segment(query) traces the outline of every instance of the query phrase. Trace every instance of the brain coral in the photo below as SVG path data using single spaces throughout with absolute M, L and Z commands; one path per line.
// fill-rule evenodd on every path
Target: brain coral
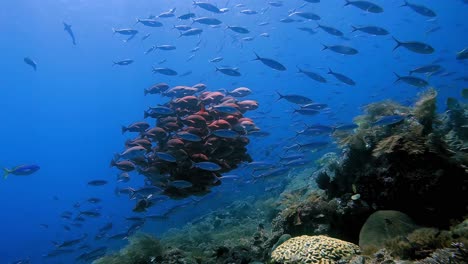
M 272 263 L 293 264 L 307 263 L 314 264 L 333 264 L 342 259 L 347 259 L 352 257 L 357 254 L 360 254 L 360 249 L 357 245 L 341 240 L 320 235 L 318 236 L 305 236 L 295 237 L 288 240 L 276 248 L 271 254 Z

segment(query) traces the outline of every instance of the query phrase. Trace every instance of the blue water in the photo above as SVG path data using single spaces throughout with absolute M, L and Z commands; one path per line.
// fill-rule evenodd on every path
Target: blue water
M 447 97 L 459 98 L 461 89 L 466 87 L 466 82 L 454 79 L 467 76 L 466 63 L 455 60 L 456 53 L 468 45 L 466 17 L 468 6 L 461 1 L 417 0 L 437 12 L 437 17 L 432 20 L 400 6 L 403 1 L 373 0 L 386 10 L 380 14 L 367 13 L 352 6 L 343 7 L 344 1 L 334 0 L 308 5 L 299 10 L 314 12 L 322 17 L 321 23 L 335 27 L 345 32 L 345 39 L 332 36 L 319 29 L 313 36 L 296 28 L 304 26 L 315 28 L 316 23 L 312 21 L 281 23 L 280 19 L 287 17 L 289 11 L 306 3 L 300 0 L 284 1 L 284 6 L 277 8 L 268 6 L 268 1 L 211 1 L 221 7 L 231 8 L 226 14 L 213 14 L 191 5 L 190 1 L 89 1 L 16 0 L 3 2 L 0 11 L 1 38 L 0 89 L 2 133 L 0 139 L 0 166 L 9 168 L 22 164 L 38 164 L 42 169 L 30 176 L 11 176 L 0 184 L 0 209 L 2 213 L 0 231 L 0 264 L 30 257 L 33 263 L 71 263 L 80 252 L 49 259 L 41 257 L 54 249 L 53 241 L 63 241 L 89 234 L 87 245 L 95 247 L 106 244 L 105 240 L 93 241 L 96 230 L 108 222 L 113 222 L 112 234 L 123 232 L 129 225 L 123 217 L 132 215 L 133 201 L 114 195 L 116 169 L 108 167 L 113 154 L 123 150 L 123 143 L 130 135 L 121 135 L 120 127 L 142 119 L 144 110 L 159 103 L 165 103 L 168 99 L 157 95 L 143 97 L 143 89 L 157 82 L 167 82 L 172 86 L 205 83 L 211 91 L 247 86 L 254 92 L 247 99 L 258 100 L 260 109 L 248 113 L 262 130 L 272 133 L 269 137 L 252 140 L 248 150 L 254 160 L 273 160 L 283 153 L 282 148 L 291 144 L 294 132 L 303 128 L 303 123 L 332 125 L 351 122 L 364 104 L 389 98 L 409 105 L 421 90 L 401 82 L 394 84 L 394 72 L 405 75 L 412 68 L 430 63 L 440 58 L 445 71 L 454 75 L 430 77 L 429 81 L 439 92 L 439 111 L 445 111 L 444 103 Z M 264 186 L 250 182 L 247 175 L 242 181 L 218 187 L 196 206 L 189 205 L 171 215 L 168 221 L 145 225 L 142 229 L 158 236 L 168 228 L 180 226 L 185 222 L 236 199 L 261 192 Z M 196 24 L 204 30 L 201 37 L 178 37 L 178 32 L 171 26 L 185 23 L 174 18 L 160 18 L 163 28 L 150 28 L 139 24 L 134 26 L 135 19 L 159 14 L 176 7 L 176 17 L 190 11 L 200 16 L 216 17 L 224 22 L 219 29 Z M 294 105 L 283 100 L 277 101 L 276 91 L 305 95 L 317 102 L 329 104 L 330 113 L 311 117 L 293 115 Z M 77 212 L 73 205 L 79 201 L 82 210 L 101 207 L 101 218 L 88 219 L 82 228 L 71 227 L 71 232 L 63 228 L 71 222 L 60 217 L 63 211 Z M 392 51 L 395 44 L 390 35 L 404 41 L 416 40 L 431 44 L 436 50 L 432 55 L 416 54 L 402 48 Z M 328 51 L 321 51 L 322 43 L 348 45 L 360 50 L 357 56 L 344 56 Z M 360 32 L 351 33 L 351 25 L 379 25 L 392 33 L 386 36 L 370 36 Z M 239 67 L 242 77 L 230 77 L 215 71 L 215 64 L 207 61 L 220 55 L 225 59 L 217 64 Z M 180 74 L 189 71 L 193 73 L 184 77 L 152 74 L 151 67 L 164 59 L 168 60 L 160 66 L 176 69 Z M 261 56 L 278 60 L 288 68 L 280 73 L 254 60 L 254 51 Z M 296 72 L 296 65 L 320 73 L 329 83 L 320 84 Z M 131 41 L 124 43 L 125 36 L 113 34 L 111 28 L 135 27 L 141 32 Z M 352 78 L 358 84 L 352 87 L 342 84 L 326 73 L 328 67 Z M 174 51 L 157 51 L 146 56 L 142 53 L 155 44 L 171 44 L 178 48 Z M 239 25 L 249 28 L 251 34 L 239 36 L 224 29 L 226 25 Z M 185 200 L 165 202 L 149 210 L 155 213 L 162 212 Z M 243 15 L 235 5 L 241 3 L 253 10 L 269 9 L 256 15 Z M 74 47 L 61 22 L 71 23 L 77 42 Z M 118 186 L 142 186 L 144 177 L 133 173 L 131 182 Z M 94 179 L 107 179 L 110 183 L 102 187 L 87 186 L 87 182 Z M 136 61 L 129 66 L 113 66 L 111 62 L 128 58 Z M 23 62 L 25 56 L 37 61 L 37 72 Z M 100 197 L 104 201 L 96 206 L 85 201 L 90 197 Z M 126 242 L 106 243 L 112 250 L 123 246 Z M 441 29 L 428 35 L 424 32 L 438 25 Z M 253 41 L 244 42 L 239 39 L 246 36 L 255 37 Z M 146 41 L 140 40 L 147 32 L 152 34 Z M 199 51 L 190 52 L 200 40 Z M 268 33 L 270 37 L 261 37 L 260 33 Z M 261 22 L 270 22 L 264 26 L 257 26 Z M 194 59 L 186 61 L 194 53 Z M 234 172 L 242 175 L 242 169 Z

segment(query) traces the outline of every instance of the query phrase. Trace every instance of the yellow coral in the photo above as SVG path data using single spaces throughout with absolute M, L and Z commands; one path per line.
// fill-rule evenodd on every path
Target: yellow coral
M 320 235 L 318 236 L 303 236 L 292 238 L 284 242 L 273 251 L 271 257 L 273 263 L 292 264 L 310 263 L 311 264 L 334 264 L 343 259 L 350 259 L 355 255 L 360 253 L 360 249 L 357 245 L 341 240 Z

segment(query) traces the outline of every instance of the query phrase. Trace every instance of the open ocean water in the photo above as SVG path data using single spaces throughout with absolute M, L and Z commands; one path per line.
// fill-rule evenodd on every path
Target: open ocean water
M 221 221 L 227 220 L 232 203 L 244 202 L 251 206 L 279 197 L 300 174 L 308 191 L 318 190 L 315 172 L 320 168 L 319 158 L 333 151 L 338 156 L 347 155 L 347 144 L 337 144 L 336 132 L 357 133 L 364 124 L 352 120 L 365 112 L 365 105 L 389 99 L 410 108 L 426 90 L 436 93 L 436 112 L 441 115 L 464 109 L 465 116 L 454 125 L 460 146 L 455 164 L 466 169 L 466 120 L 468 37 L 468 1 L 412 0 L 407 6 L 403 0 L 347 1 L 343 0 L 199 1 L 136 0 L 92 1 L 16 0 L 2 2 L 0 9 L 1 40 L 0 91 L 2 133 L 0 139 L 0 166 L 6 168 L 0 187 L 0 263 L 87 263 L 125 247 L 131 235 L 142 233 L 170 240 L 169 229 L 191 230 L 186 224 L 214 212 L 225 210 Z M 372 203 L 356 182 L 350 181 L 345 192 L 335 194 L 325 186 L 329 198 L 359 200 L 368 201 L 366 212 L 352 228 L 377 210 L 398 210 L 410 215 L 419 225 L 449 229 L 444 223 L 418 223 L 418 213 L 395 202 Z M 228 260 L 219 251 L 204 248 L 194 263 L 269 263 L 269 254 Z M 389 113 L 374 116 L 370 127 L 396 129 L 395 125 L 407 125 L 419 114 L 396 110 Z M 328 230 L 295 229 L 292 236 L 325 234 L 359 244 L 359 228 L 342 235 L 331 226 Z M 271 221 L 285 207 L 279 207 L 263 220 L 249 215 L 263 206 L 233 212 L 270 231 Z M 462 221 L 467 214 L 466 188 L 456 192 L 462 204 L 448 219 Z M 124 263 L 175 263 L 155 254 L 143 262 Z M 421 200 L 421 209 L 427 203 L 427 215 L 438 210 L 430 198 Z M 294 225 L 307 225 L 304 219 L 299 210 Z M 375 147 L 369 136 L 363 136 L 367 148 Z M 466 170 L 459 182 L 458 187 L 467 185 Z M 438 164 L 439 160 L 426 157 L 427 163 Z M 209 237 L 212 229 L 207 227 L 204 236 Z M 429 124 L 430 129 L 444 121 Z M 219 262 L 209 259 L 215 253 Z M 449 133 L 441 128 L 439 134 Z

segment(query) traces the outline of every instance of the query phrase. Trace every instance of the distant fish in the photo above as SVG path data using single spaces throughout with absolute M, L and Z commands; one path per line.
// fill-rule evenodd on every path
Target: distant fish
M 105 180 L 91 180 L 93 181 L 89 181 L 87 184 L 91 186 L 99 186 L 106 185 L 108 182 Z
M 157 16 L 159 18 L 166 18 L 173 17 L 175 16 L 174 12 L 175 13 L 176 8 L 173 8 L 169 10 L 170 11 L 164 12 L 162 13 Z
M 197 6 L 210 12 L 217 13 L 222 13 L 219 8 L 212 4 L 207 2 L 195 1 L 193 1 L 193 5 L 196 6 Z
M 189 13 L 184 14 L 178 17 L 178 19 L 183 20 L 187 20 L 195 17 L 196 15 L 193 13 L 189 12 Z
M 212 59 L 208 62 L 210 62 L 214 63 L 219 62 L 223 60 L 223 57 L 216 57 Z
M 253 60 L 258 60 L 262 62 L 265 65 L 273 69 L 280 71 L 285 71 L 286 69 L 286 67 L 277 61 L 272 59 L 267 58 L 263 58 L 259 56 L 259 55 L 255 53 L 256 57 L 257 58 Z
M 125 66 L 133 63 L 135 61 L 131 59 L 126 59 L 124 60 L 113 62 L 113 65 Z
M 342 37 L 345 34 L 339 30 L 335 28 L 329 26 L 318 24 L 318 28 L 320 28 L 329 34 L 336 36 Z
M 196 18 L 192 20 L 194 24 L 195 22 L 198 23 L 208 25 L 219 25 L 223 22 L 215 18 L 209 17 L 199 17 L 201 18 Z
M 188 25 L 174 25 L 173 28 L 181 31 L 185 31 L 191 29 L 192 27 Z
M 193 186 L 194 185 L 190 182 L 183 180 L 178 180 L 170 182 L 169 186 L 174 187 L 180 189 L 189 188 Z
M 412 4 L 405 0 L 403 5 L 400 6 L 402 7 L 407 6 L 411 8 L 415 12 L 427 17 L 434 17 L 438 15 L 435 12 L 428 8 L 422 5 Z
M 194 167 L 204 170 L 209 171 L 218 171 L 222 169 L 218 164 L 211 162 L 197 162 L 199 163 L 194 163 L 193 166 Z
M 176 71 L 169 68 L 157 68 L 153 67 L 153 73 L 158 73 L 169 76 L 174 76 L 178 74 Z
M 310 34 L 312 34 L 312 35 L 317 33 L 318 32 L 313 29 L 314 28 L 304 27 L 299 27 L 298 29 L 302 31 L 306 32 Z
M 138 32 L 138 30 L 132 29 L 116 29 L 114 28 L 112 29 L 114 34 L 117 33 L 123 35 L 136 35 Z
M 413 86 L 420 87 L 425 87 L 429 85 L 430 84 L 426 81 L 420 78 L 412 76 L 401 76 L 396 73 L 393 74 L 395 74 L 397 78 L 395 81 L 395 82 L 402 81 Z
M 302 73 L 303 74 L 309 78 L 318 82 L 322 83 L 326 83 L 328 81 L 325 78 L 318 74 L 310 71 L 304 70 L 296 66 L 298 70 L 298 73 Z
M 71 28 L 71 25 L 67 24 L 64 22 L 63 21 L 64 29 L 68 34 L 69 34 L 72 39 L 73 46 L 74 45 L 76 45 L 76 42 L 74 34 Z
M 34 173 L 40 169 L 41 168 L 37 165 L 20 165 L 10 169 L 4 168 L 4 174 L 3 176 L 5 180 L 10 174 L 11 174 L 19 176 L 25 176 L 30 175 Z
M 218 71 L 224 74 L 229 76 L 233 76 L 238 77 L 236 76 L 241 76 L 241 74 L 238 70 L 238 68 L 222 67 L 216 67 L 216 71 Z
M 156 46 L 155 48 L 161 50 L 168 51 L 177 49 L 176 48 L 176 46 L 172 45 L 158 45 L 160 46 Z
M 402 42 L 398 40 L 394 37 L 392 37 L 397 43 L 393 50 L 395 50 L 401 46 L 411 51 L 422 54 L 431 54 L 435 51 L 434 48 L 427 44 L 420 42 L 414 41 Z
M 35 61 L 28 57 L 25 57 L 24 60 L 25 63 L 29 65 L 36 71 L 37 69 L 37 63 Z
M 279 96 L 278 100 L 284 99 L 292 103 L 299 104 L 308 104 L 313 102 L 310 98 L 300 95 L 291 94 L 287 95 L 283 95 L 278 92 L 277 93 Z
M 239 137 L 239 133 L 238 133 L 235 131 L 228 129 L 219 129 L 214 131 L 213 130 L 212 134 L 218 137 L 225 138 L 235 138 Z
M 302 108 L 304 109 L 296 109 L 292 112 L 294 113 L 298 113 L 304 115 L 309 115 L 311 116 L 316 115 L 320 113 L 320 111 L 312 109 Z
M 345 6 L 351 5 L 356 7 L 367 12 L 374 13 L 381 13 L 384 11 L 382 7 L 378 6 L 378 5 L 368 1 L 357 1 L 345 0 Z
M 429 64 L 431 65 L 426 65 L 415 68 L 414 69 L 409 71 L 410 76 L 413 73 L 419 73 L 426 74 L 436 72 L 443 68 L 440 65 L 436 64 Z
M 468 59 L 468 47 L 466 48 L 465 48 L 457 53 L 456 59 L 459 60 L 463 60 Z
M 376 121 L 371 124 L 374 126 L 383 126 L 396 124 L 400 122 L 405 119 L 405 117 L 400 115 L 392 115 L 388 116 L 384 116 L 380 118 Z
M 318 15 L 310 12 L 306 12 L 298 11 L 290 14 L 289 16 L 293 16 L 294 15 L 301 17 L 305 19 L 312 20 L 319 20 L 322 18 Z
M 344 83 L 349 85 L 354 86 L 356 83 L 350 78 L 340 73 L 332 71 L 329 67 L 328 75 L 329 74 L 330 74 L 334 76 L 335 78 Z
M 241 10 L 240 13 L 248 15 L 253 15 L 258 14 L 258 12 L 254 10 L 248 9 L 244 9 L 246 10 Z
M 269 5 L 275 7 L 279 7 L 283 6 L 283 2 L 281 1 L 272 1 L 268 2 Z
M 192 28 L 186 31 L 181 32 L 179 36 L 179 38 L 183 36 L 191 36 L 200 35 L 203 31 L 202 29 L 198 28 Z
M 243 34 L 247 34 L 251 32 L 246 28 L 238 26 L 227 26 L 227 29 L 229 29 L 237 33 Z
M 322 44 L 323 46 L 322 51 L 328 49 L 334 52 L 346 55 L 354 55 L 358 53 L 358 50 L 354 49 L 354 48 L 342 45 L 334 45 L 328 46 L 324 44 Z
M 150 37 L 152 35 L 149 33 L 147 34 L 146 35 L 142 37 L 142 41 L 143 41 Z
M 138 18 L 136 19 L 137 23 L 140 23 L 148 27 L 162 27 L 163 25 L 162 23 L 156 20 L 148 18 L 149 19 L 140 19 Z
M 380 27 L 374 26 L 362 26 L 364 27 L 350 26 L 353 28 L 352 32 L 359 31 L 369 34 L 374 35 L 387 35 L 390 33 L 385 29 Z

